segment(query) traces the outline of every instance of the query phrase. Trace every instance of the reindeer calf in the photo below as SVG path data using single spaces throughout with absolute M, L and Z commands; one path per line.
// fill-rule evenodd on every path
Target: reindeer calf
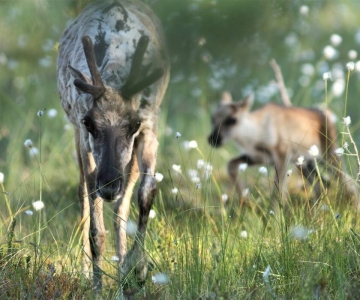
M 156 191 L 154 175 L 157 147 L 157 128 L 159 108 L 169 80 L 169 61 L 160 22 L 148 6 L 139 1 L 117 0 L 119 1 L 100 1 L 90 5 L 81 13 L 65 31 L 60 43 L 57 68 L 58 76 L 58 88 L 63 108 L 74 127 L 76 147 L 80 173 L 79 195 L 81 206 L 83 230 L 83 244 L 85 255 L 84 271 L 89 276 L 91 262 L 93 266 L 93 279 L 96 290 L 100 291 L 102 286 L 102 263 L 105 246 L 105 231 L 103 219 L 103 200 L 114 203 L 114 215 L 116 235 L 116 251 L 119 258 L 119 267 L 120 275 L 124 275 L 134 268 L 140 282 L 145 279 L 147 268 L 144 249 L 144 240 L 149 213 Z M 139 214 L 138 229 L 134 244 L 126 256 L 126 228 L 132 191 L 139 176 L 141 181 L 138 193 Z
M 340 168 L 340 160 L 335 153 L 336 147 L 335 141 L 336 137 L 336 132 L 333 124 L 321 110 L 296 107 L 287 107 L 272 103 L 267 104 L 254 111 L 250 111 L 254 99 L 253 94 L 238 102 L 233 102 L 230 94 L 225 92 L 220 104 L 212 117 L 212 132 L 208 139 L 210 144 L 215 147 L 219 147 L 231 140 L 235 142 L 240 149 L 242 154 L 228 162 L 228 173 L 241 192 L 241 183 L 237 181 L 238 168 L 241 163 L 246 163 L 250 165 L 266 164 L 275 166 L 276 172 L 275 182 L 279 188 L 286 192 L 285 174 L 288 163 L 296 163 L 300 155 L 305 158 L 301 169 L 304 175 L 312 184 L 316 178 L 314 157 L 308 152 L 311 146 L 316 145 L 319 150 L 319 162 L 329 163 L 330 167 L 346 186 L 348 182 Z M 315 193 L 318 198 L 321 193 L 320 186 L 315 184 Z M 355 193 L 350 188 L 349 194 Z

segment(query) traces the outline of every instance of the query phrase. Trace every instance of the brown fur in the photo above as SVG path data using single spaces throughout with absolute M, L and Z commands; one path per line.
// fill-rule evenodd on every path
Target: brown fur
M 273 165 L 276 169 L 276 175 L 275 182 L 282 192 L 286 192 L 286 168 L 289 163 L 296 164 L 299 157 L 303 155 L 305 160 L 302 170 L 309 181 L 313 182 L 316 178 L 314 157 L 309 153 L 310 146 L 317 145 L 319 152 L 318 161 L 328 163 L 337 176 L 344 182 L 345 178 L 341 169 L 341 163 L 335 152 L 336 148 L 336 131 L 334 125 L 322 111 L 308 108 L 283 106 L 273 103 L 269 103 L 253 111 L 249 111 L 254 101 L 252 94 L 239 102 L 233 102 L 230 94 L 225 93 L 220 104 L 212 117 L 213 129 L 208 141 L 212 146 L 219 147 L 229 141 L 233 141 L 240 148 L 242 155 L 231 160 L 228 165 L 229 175 L 241 191 L 241 183 L 237 181 L 238 168 L 240 163 L 247 163 L 251 165 L 260 165 L 264 164 Z M 315 187 L 316 196 L 319 197 L 321 193 L 318 183 Z

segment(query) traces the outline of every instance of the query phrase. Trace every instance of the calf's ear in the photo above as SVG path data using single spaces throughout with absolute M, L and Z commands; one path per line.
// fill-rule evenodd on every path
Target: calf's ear
M 243 99 L 236 103 L 237 104 L 237 108 L 242 110 L 243 111 L 249 111 L 253 105 L 254 101 L 254 95 L 255 94 L 251 93 Z
M 231 94 L 227 91 L 225 91 L 222 93 L 222 97 L 220 101 L 221 103 L 222 104 L 227 104 L 232 102 L 232 98 Z
M 67 66 L 70 72 L 74 79 L 79 79 L 86 83 L 91 84 L 93 84 L 91 79 L 86 75 L 80 71 L 73 67 L 70 64 Z

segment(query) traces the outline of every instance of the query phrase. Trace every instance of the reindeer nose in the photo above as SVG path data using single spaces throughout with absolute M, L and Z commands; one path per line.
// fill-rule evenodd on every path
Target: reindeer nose
M 121 189 L 121 182 L 117 177 L 116 179 L 108 181 L 103 182 L 103 181 L 98 180 L 97 185 L 97 196 L 101 197 L 104 200 L 110 202 L 117 199 L 119 196 Z
M 217 130 L 216 132 L 214 132 L 208 137 L 208 141 L 210 145 L 214 147 L 218 147 L 222 145 L 221 144 L 222 140 L 220 135 L 219 134 Z

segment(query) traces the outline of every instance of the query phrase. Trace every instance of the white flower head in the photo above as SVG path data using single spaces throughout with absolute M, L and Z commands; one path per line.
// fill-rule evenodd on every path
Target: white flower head
M 275 215 L 275 212 L 273 210 L 269 210 L 269 214 L 271 215 Z
M 134 221 L 129 219 L 127 222 L 126 227 L 126 234 L 130 236 L 134 236 L 136 234 L 137 230 L 137 225 Z
M 53 118 L 57 116 L 57 112 L 58 113 L 56 109 L 49 109 L 47 113 L 48 118 Z
M 155 284 L 166 284 L 170 281 L 169 280 L 168 276 L 164 273 L 157 273 L 152 276 L 152 282 Z
M 357 57 L 357 51 L 355 50 L 349 50 L 348 55 L 349 59 L 351 60 L 355 60 Z
M 332 34 L 330 38 L 330 41 L 332 45 L 336 47 L 340 45 L 341 44 L 343 39 L 342 38 L 340 35 L 336 34 Z
M 350 116 L 346 116 L 348 117 L 343 118 L 343 123 L 345 126 L 349 126 L 351 124 L 351 120 Z
M 43 201 L 39 200 L 38 200 L 34 202 L 33 201 L 32 205 L 35 211 L 38 211 L 42 210 L 45 206 Z
M 27 139 L 24 143 L 24 146 L 30 148 L 33 146 L 33 141 L 32 143 L 31 139 Z
M 309 11 L 309 7 L 306 5 L 302 5 L 300 8 L 300 14 L 304 16 L 308 16 Z
M 176 132 L 175 136 L 178 140 L 179 137 L 181 137 L 181 133 L 180 132 Z
M 4 175 L 1 171 L 0 173 L 0 182 L 1 184 L 4 183 Z
M 222 194 L 221 196 L 223 203 L 226 203 L 228 200 L 228 195 L 226 194 Z
M 302 225 L 297 225 L 292 228 L 290 232 L 291 232 L 291 236 L 295 239 L 301 240 L 305 240 L 308 236 L 309 234 L 313 232 L 314 231 L 307 228 Z
M 333 47 L 329 45 L 327 45 L 323 50 L 323 54 L 326 59 L 329 60 L 333 60 L 338 57 L 338 51 Z
M 156 213 L 152 208 L 149 213 L 149 217 L 150 219 L 154 219 L 156 217 Z
M 345 149 L 341 147 L 342 148 L 338 148 L 335 150 L 335 154 L 339 157 L 341 157 L 344 153 Z
M 264 166 L 260 166 L 258 170 L 260 174 L 267 175 L 268 171 L 266 167 Z
M 177 194 L 179 192 L 178 188 L 174 187 L 175 188 L 171 189 L 171 193 L 173 194 Z
M 349 70 L 347 71 L 353 71 L 355 68 L 355 63 L 353 62 L 349 62 L 346 64 L 346 68 Z
M 265 270 L 263 274 L 263 277 L 264 281 L 269 282 L 269 278 L 271 271 L 271 269 L 269 265 Z
M 240 237 L 245 238 L 249 237 L 248 236 L 248 234 L 246 230 L 242 230 L 240 233 Z
M 250 193 L 249 188 L 246 188 L 242 190 L 242 195 L 240 195 L 244 198 L 247 198 L 248 197 Z
M 181 173 L 181 166 L 179 165 L 173 164 L 172 167 L 173 170 L 179 173 Z
M 309 150 L 309 152 L 313 157 L 317 157 L 319 154 L 319 149 L 316 145 L 312 145 Z
M 198 146 L 197 142 L 194 140 L 190 141 L 189 140 L 188 147 L 191 149 L 196 149 Z
M 119 257 L 117 256 L 113 256 L 109 259 L 113 262 L 118 262 L 119 261 Z
M 164 176 L 162 173 L 156 172 L 154 176 L 156 181 L 159 182 L 161 182 L 163 180 Z
M 201 189 L 202 185 L 200 182 L 195 184 L 197 185 L 196 186 L 195 185 L 196 189 Z
M 25 210 L 24 213 L 25 215 L 32 216 L 33 215 L 33 211 L 31 210 Z
M 330 72 L 326 72 L 324 73 L 323 74 L 323 80 L 326 80 L 324 81 L 328 80 L 332 80 L 332 73 Z
M 294 170 L 290 169 L 286 172 L 287 177 L 291 176 L 291 175 L 293 171 Z
M 245 171 L 247 169 L 248 165 L 247 163 L 240 163 L 238 167 L 238 170 L 241 172 Z
M 197 162 L 197 168 L 200 169 L 204 167 L 205 165 L 205 161 L 201 159 L 198 159 Z
M 343 147 L 345 150 L 348 150 L 349 144 L 346 142 L 344 142 Z
M 37 116 L 40 117 L 43 115 L 43 111 L 41 110 L 40 109 L 37 113 Z
M 298 157 L 297 162 L 296 164 L 300 166 L 303 165 L 304 161 L 304 156 L 302 155 Z

